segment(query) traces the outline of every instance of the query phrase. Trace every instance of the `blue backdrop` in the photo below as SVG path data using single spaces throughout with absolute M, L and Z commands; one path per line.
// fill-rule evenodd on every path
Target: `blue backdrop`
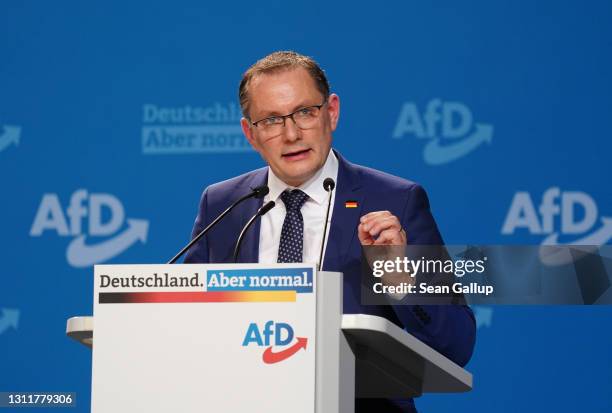
M 259 156 L 245 145 L 238 124 L 237 86 L 243 71 L 260 57 L 274 50 L 291 49 L 316 57 L 341 100 L 341 121 L 333 144 L 347 159 L 420 182 L 428 190 L 434 214 L 447 243 L 539 244 L 547 239 L 562 243 L 611 243 L 610 131 L 612 84 L 612 5 L 605 1 L 440 1 L 432 2 L 335 3 L 312 2 L 62 2 L 4 2 L 0 9 L 0 209 L 0 391 L 77 391 L 79 411 L 89 411 L 91 351 L 64 336 L 66 318 L 92 313 L 92 263 L 153 263 L 167 261 L 188 239 L 203 187 L 263 165 Z M 426 395 L 416 402 L 421 411 L 539 412 L 612 411 L 611 307 L 476 307 L 479 326 L 476 353 L 467 368 L 475 374 L 474 390 L 466 395 Z

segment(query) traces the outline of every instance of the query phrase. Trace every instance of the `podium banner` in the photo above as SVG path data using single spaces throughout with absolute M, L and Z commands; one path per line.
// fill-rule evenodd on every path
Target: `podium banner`
M 315 338 L 316 320 L 315 267 L 302 264 L 286 264 L 266 265 L 258 264 L 208 265 L 196 264 L 168 265 L 95 265 L 94 308 L 95 326 L 92 371 L 92 412 L 199 412 L 203 411 L 234 412 L 252 411 L 281 412 L 315 412 Z

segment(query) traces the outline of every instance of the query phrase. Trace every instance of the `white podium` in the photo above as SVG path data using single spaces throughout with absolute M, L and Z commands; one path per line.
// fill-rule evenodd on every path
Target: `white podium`
M 465 392 L 472 389 L 472 375 L 456 364 L 384 318 L 361 314 L 342 314 L 342 274 L 316 271 L 302 265 L 189 265 L 121 266 L 96 266 L 94 317 L 72 317 L 67 322 L 67 335 L 93 349 L 92 386 L 92 412 L 165 411 L 196 412 L 201 410 L 231 412 L 239 410 L 243 402 L 260 411 L 287 411 L 287 400 L 291 400 L 291 410 L 321 413 L 354 412 L 354 398 L 396 398 L 417 397 L 424 393 Z M 229 285 L 231 277 L 276 275 L 292 274 L 297 285 L 290 296 L 282 296 L 284 285 L 265 290 L 258 283 L 253 296 L 230 302 L 219 299 L 229 292 L 239 295 L 249 292 L 246 284 L 222 287 L 209 280 L 223 272 Z M 160 293 L 139 287 L 111 286 L 111 279 L 127 279 L 166 274 L 196 274 L 202 282 L 189 288 L 159 287 Z M 290 300 L 281 302 L 256 300 L 277 299 Z M 203 299 L 202 288 L 211 296 Z M 104 281 L 112 291 L 103 290 Z

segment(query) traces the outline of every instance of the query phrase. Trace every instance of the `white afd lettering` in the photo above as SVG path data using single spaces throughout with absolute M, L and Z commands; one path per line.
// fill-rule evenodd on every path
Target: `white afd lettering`
M 440 99 L 436 98 L 429 101 L 425 108 L 424 114 L 421 116 L 415 103 L 411 102 L 404 103 L 402 107 L 396 124 L 391 137 L 398 139 L 406 135 L 413 135 L 419 138 L 429 138 L 440 137 L 452 139 L 456 139 L 464 137 L 469 133 L 473 126 L 473 116 L 469 108 L 461 102 L 453 102 L 455 101 L 444 102 Z
M 88 216 L 89 234 L 95 236 L 104 236 L 113 234 L 121 227 L 125 219 L 125 214 L 123 206 L 117 198 L 109 194 L 90 194 L 84 189 L 79 189 L 71 195 L 70 202 L 65 215 L 56 193 L 44 194 L 33 222 L 30 232 L 30 236 L 40 236 L 47 230 L 54 231 L 60 236 L 76 236 L 84 233 L 83 224 L 84 218 Z M 102 217 L 104 207 L 110 211 L 109 220 L 104 223 Z
M 560 232 L 564 234 L 578 234 L 586 232 L 594 226 L 597 220 L 598 214 L 597 204 L 587 193 L 571 191 L 561 192 L 558 187 L 552 187 L 544 192 L 538 211 L 539 217 L 528 192 L 518 192 L 514 195 L 511 206 L 505 219 L 502 229 L 502 234 L 513 234 L 517 228 L 525 228 L 532 234 L 552 234 L 555 230 L 555 217 L 560 215 Z M 575 213 L 580 208 L 584 211 L 583 217 L 578 220 Z

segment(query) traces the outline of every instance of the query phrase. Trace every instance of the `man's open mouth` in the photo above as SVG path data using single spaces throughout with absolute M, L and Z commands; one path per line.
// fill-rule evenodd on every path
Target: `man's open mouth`
M 282 157 L 291 159 L 296 158 L 298 158 L 306 154 L 311 150 L 309 149 L 304 149 L 296 151 L 292 152 L 289 152 L 282 155 Z

